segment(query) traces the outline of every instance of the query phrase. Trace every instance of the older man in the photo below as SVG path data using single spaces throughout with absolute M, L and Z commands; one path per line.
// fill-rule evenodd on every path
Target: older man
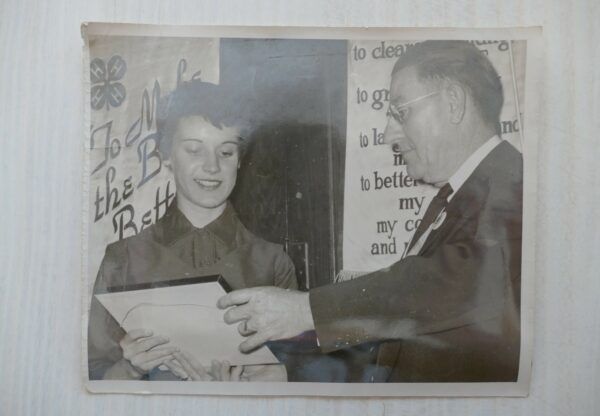
M 409 246 L 408 255 L 390 267 L 348 282 L 316 288 L 307 293 L 270 288 L 259 288 L 236 291 L 222 298 L 219 303 L 222 308 L 238 305 L 225 312 L 225 321 L 239 323 L 240 332 L 250 336 L 239 348 L 249 350 L 269 340 L 293 337 L 305 331 L 314 330 L 323 353 L 348 348 L 368 342 L 380 343 L 377 366 L 386 370 L 384 380 L 395 382 L 445 382 L 516 381 L 519 367 L 522 198 L 522 158 L 520 153 L 496 134 L 504 96 L 499 76 L 485 55 L 470 43 L 459 41 L 427 41 L 413 47 L 397 61 L 392 73 L 389 114 L 385 137 L 394 150 L 402 152 L 411 177 L 439 188 Z

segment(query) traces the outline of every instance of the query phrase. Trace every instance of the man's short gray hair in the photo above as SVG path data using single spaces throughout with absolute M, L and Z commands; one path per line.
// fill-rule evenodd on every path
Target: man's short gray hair
M 486 55 L 470 42 L 454 40 L 428 40 L 408 48 L 406 52 L 397 60 L 392 72 L 392 76 L 403 69 L 409 67 L 415 67 L 420 81 L 445 80 L 455 81 L 466 88 L 481 116 L 486 123 L 498 131 L 501 111 L 503 104 L 503 90 L 499 75 Z

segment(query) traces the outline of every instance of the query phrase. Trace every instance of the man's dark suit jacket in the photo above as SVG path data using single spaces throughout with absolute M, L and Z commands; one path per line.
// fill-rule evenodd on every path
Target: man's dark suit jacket
M 522 210 L 522 155 L 507 142 L 502 142 L 485 158 L 453 197 L 446 209 L 446 218 L 439 228 L 430 234 L 418 255 L 406 257 L 390 267 L 344 283 L 317 288 L 310 291 L 311 307 L 320 346 L 324 352 L 344 349 L 368 342 L 381 342 L 377 364 L 386 376 L 376 381 L 405 382 L 451 382 L 516 381 L 519 367 Z

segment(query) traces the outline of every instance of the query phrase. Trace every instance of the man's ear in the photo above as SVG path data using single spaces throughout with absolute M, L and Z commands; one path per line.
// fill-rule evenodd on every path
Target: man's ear
M 450 122 L 454 124 L 459 124 L 463 120 L 465 113 L 467 96 L 466 91 L 464 87 L 457 83 L 450 83 L 446 88 L 446 93 L 449 104 L 450 116 Z

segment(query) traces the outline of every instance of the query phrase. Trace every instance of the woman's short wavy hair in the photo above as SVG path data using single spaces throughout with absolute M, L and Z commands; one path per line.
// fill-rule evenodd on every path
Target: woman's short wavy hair
M 172 92 L 160 100 L 158 108 L 157 123 L 159 146 L 162 155 L 168 157 L 171 150 L 173 136 L 179 120 L 186 117 L 197 116 L 203 117 L 214 126 L 219 128 L 228 127 L 234 127 L 240 129 L 240 151 L 242 155 L 247 145 L 247 139 L 251 129 L 250 104 L 235 94 L 231 88 L 197 80 L 190 80 L 182 83 Z

